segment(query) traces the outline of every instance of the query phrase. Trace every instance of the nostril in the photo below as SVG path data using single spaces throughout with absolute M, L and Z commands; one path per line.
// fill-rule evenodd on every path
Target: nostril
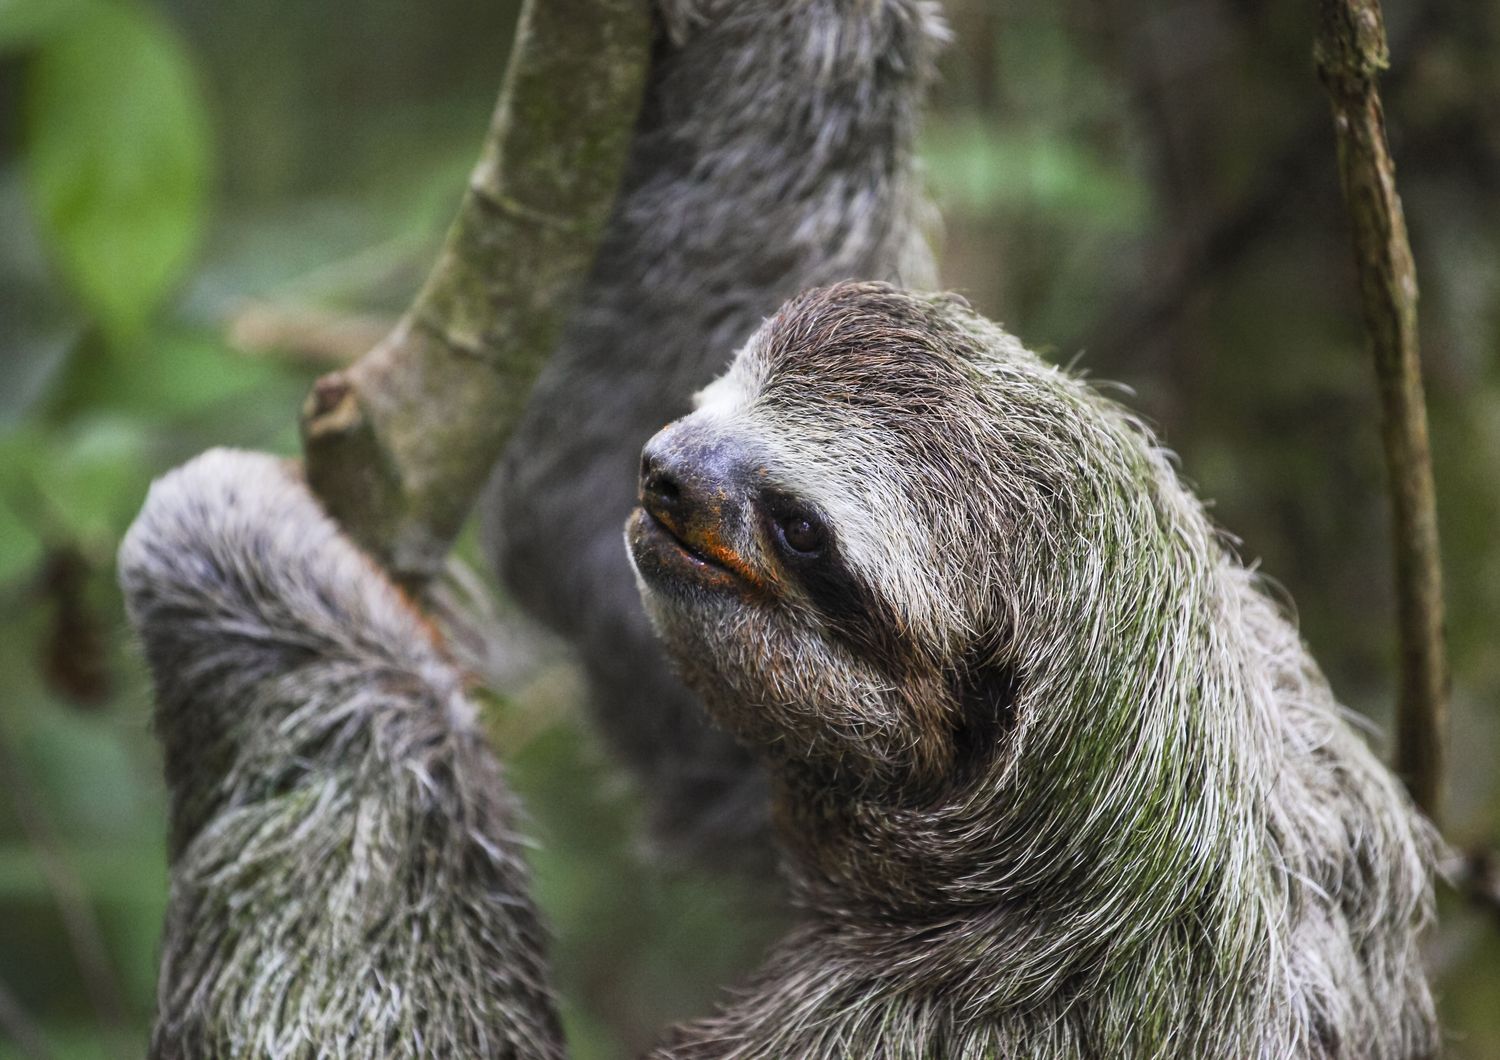
M 659 473 L 653 477 L 652 486 L 652 492 L 664 501 L 675 502 L 680 498 L 680 489 L 676 481 L 664 473 Z
M 645 488 L 647 493 L 662 502 L 670 504 L 680 500 L 680 488 L 675 480 L 665 473 L 658 470 L 653 472 L 646 481 Z
M 680 499 L 681 489 L 675 477 L 666 469 L 648 452 L 642 455 L 641 470 L 641 492 L 643 501 L 650 507 L 660 510 L 674 507 Z

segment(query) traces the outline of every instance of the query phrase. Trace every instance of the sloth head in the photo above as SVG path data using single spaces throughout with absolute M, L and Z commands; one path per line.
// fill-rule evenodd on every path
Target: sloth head
M 1022 743 L 1058 737 L 1047 758 L 1080 752 L 1079 726 L 1096 726 L 1100 740 L 1127 739 L 1122 757 L 1140 747 L 1137 703 L 1118 675 L 1139 672 L 1154 637 L 1192 636 L 1175 625 L 1191 581 L 1220 554 L 1204 518 L 1146 432 L 1122 411 L 950 297 L 914 295 L 882 284 L 847 283 L 807 293 L 786 306 L 750 339 L 726 374 L 698 395 L 695 411 L 658 432 L 641 454 L 640 498 L 626 533 L 646 606 L 680 672 L 719 720 L 768 761 L 774 774 L 887 801 L 951 799 L 1010 770 Z

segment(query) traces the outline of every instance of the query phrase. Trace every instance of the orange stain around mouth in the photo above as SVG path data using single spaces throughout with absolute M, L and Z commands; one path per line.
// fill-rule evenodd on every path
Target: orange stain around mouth
M 680 521 L 664 510 L 646 516 L 657 521 L 685 552 L 697 555 L 700 562 L 707 560 L 711 566 L 719 568 L 718 572 L 704 572 L 710 578 L 715 576 L 734 582 L 739 589 L 758 595 L 770 595 L 775 591 L 774 579 L 770 578 L 731 546 L 722 531 L 726 518 L 727 497 L 721 494 L 688 519 Z
M 684 537 L 691 547 L 730 572 L 753 589 L 764 593 L 772 590 L 767 580 L 724 540 L 716 524 L 699 527 L 692 527 Z

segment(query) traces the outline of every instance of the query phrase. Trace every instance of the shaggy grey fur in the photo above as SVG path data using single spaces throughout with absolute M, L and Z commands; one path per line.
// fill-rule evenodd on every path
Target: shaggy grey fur
M 809 918 L 719 1016 L 681 1029 L 659 1058 L 866 1057 L 1421 1058 L 1437 1051 L 1436 1022 L 1416 943 L 1430 912 L 1434 839 L 1393 778 L 1352 730 L 1292 626 L 1222 539 L 1140 422 L 954 301 L 854 283 L 798 297 L 748 343 L 728 375 L 703 393 L 698 409 L 647 446 L 645 505 L 631 520 L 630 539 L 648 609 L 686 680 L 769 767 L 792 876 Z M 807 519 L 823 527 L 823 545 L 812 555 L 788 549 L 785 527 Z
M 930 215 L 914 174 L 913 149 L 920 105 L 943 30 L 936 4 L 919 0 L 657 0 L 663 33 L 621 197 L 579 311 L 539 382 L 491 489 L 486 532 L 497 568 L 521 603 L 579 648 L 599 722 L 610 742 L 641 775 L 661 835 L 675 847 L 724 859 L 763 848 L 766 793 L 743 751 L 705 724 L 701 708 L 670 674 L 644 616 L 618 538 L 633 501 L 635 468 L 643 442 L 663 424 L 687 411 L 690 395 L 721 371 L 748 335 L 788 297 L 810 287 L 853 276 L 927 286 L 934 270 L 921 232 Z
M 289 466 L 262 455 L 214 450 L 156 483 L 120 551 L 121 582 L 156 683 L 157 719 L 171 795 L 171 891 L 163 941 L 152 1058 L 470 1057 L 560 1058 L 563 1051 L 527 876 L 510 827 L 514 812 L 495 760 L 476 729 L 474 705 L 419 614 L 319 509 Z

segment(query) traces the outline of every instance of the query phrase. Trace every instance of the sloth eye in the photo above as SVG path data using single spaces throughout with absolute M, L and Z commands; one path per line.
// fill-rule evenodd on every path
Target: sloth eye
M 816 516 L 803 512 L 791 512 L 777 518 L 775 522 L 778 535 L 787 548 L 796 553 L 804 555 L 813 555 L 821 551 L 826 541 L 826 532 L 821 522 Z

